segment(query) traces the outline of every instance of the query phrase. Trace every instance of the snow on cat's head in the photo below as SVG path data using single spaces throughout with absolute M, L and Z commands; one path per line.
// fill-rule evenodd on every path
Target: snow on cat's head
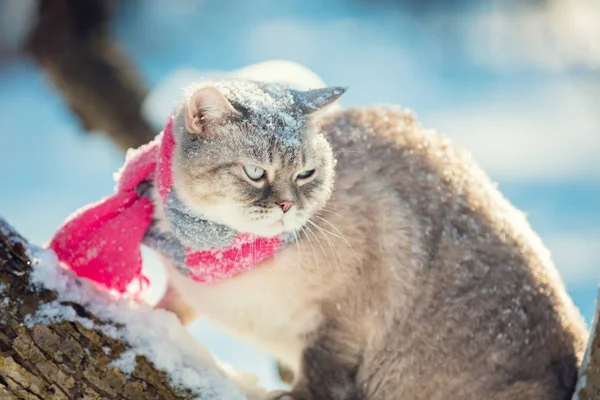
M 331 87 L 306 91 L 296 91 L 276 84 L 242 80 L 213 81 L 190 88 L 177 114 L 173 131 L 176 143 L 173 167 L 175 189 L 187 206 L 204 218 L 227 225 L 238 231 L 269 237 L 300 229 L 317 210 L 325 204 L 331 195 L 334 172 L 334 159 L 331 148 L 312 119 L 313 114 L 333 103 L 346 91 L 341 87 Z

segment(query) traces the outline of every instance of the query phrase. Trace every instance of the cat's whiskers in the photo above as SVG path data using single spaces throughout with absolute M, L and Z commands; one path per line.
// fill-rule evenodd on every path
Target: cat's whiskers
M 314 237 L 318 244 L 320 246 L 329 267 L 332 268 L 331 260 L 330 259 L 328 253 L 322 244 L 320 240 L 316 234 L 314 232 L 311 227 L 307 225 L 303 227 Z
M 327 252 L 322 244 L 320 240 L 311 228 L 310 226 L 305 225 L 304 227 L 308 233 L 310 233 L 316 241 L 319 246 L 320 246 L 323 253 L 329 265 L 330 266 L 331 266 Z
M 334 237 L 339 239 L 343 239 L 343 237 L 322 227 L 320 225 L 319 228 L 320 229 Z M 310 221 L 313 222 L 314 225 L 314 221 Z
M 303 232 L 305 237 L 307 238 L 312 249 L 317 271 L 318 271 L 319 277 L 322 281 L 322 272 L 319 266 L 319 260 L 317 255 L 313 243 L 312 245 L 312 241 L 310 238 L 307 234 L 303 227 L 300 227 L 301 231 Z
M 359 258 L 358 254 L 356 252 L 349 242 L 345 237 L 339 230 L 337 227 L 330 222 L 324 218 L 320 217 L 317 215 L 315 215 L 315 217 L 330 225 L 340 236 L 341 239 L 345 241 L 345 242 L 352 251 L 357 258 Z
M 294 230 L 293 233 L 295 238 L 295 242 L 297 249 L 297 273 L 299 273 L 300 269 L 300 262 L 301 258 L 300 251 L 300 244 L 299 246 L 300 239 L 298 233 L 297 235 L 297 230 Z
M 321 208 L 321 211 L 327 212 L 337 216 L 341 218 L 346 222 L 350 225 L 349 226 L 361 236 L 364 236 L 364 232 L 360 231 L 359 229 L 355 227 L 355 225 L 350 223 L 347 218 L 340 214 L 331 210 L 323 208 Z
M 333 254 L 336 261 L 336 267 L 334 268 L 339 268 L 339 259 L 338 254 L 333 245 L 331 239 L 327 236 L 326 231 L 322 230 L 324 229 L 322 228 L 312 221 L 311 220 L 307 220 L 307 222 L 311 224 L 313 226 L 321 233 L 328 243 L 328 244 L 331 249 Z

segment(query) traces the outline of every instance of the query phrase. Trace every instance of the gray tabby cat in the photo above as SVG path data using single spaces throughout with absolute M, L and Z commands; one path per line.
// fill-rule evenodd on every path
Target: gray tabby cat
M 239 80 L 206 83 L 190 90 L 178 112 L 175 128 L 174 188 L 185 207 L 210 222 L 268 237 L 292 232 L 298 239 L 257 268 L 215 284 L 196 284 L 169 265 L 170 287 L 159 306 L 173 310 L 186 322 L 202 314 L 223 328 L 262 347 L 294 371 L 295 381 L 290 393 L 269 393 L 270 399 L 321 400 L 433 400 L 437 399 L 494 400 L 566 400 L 572 394 L 587 335 L 583 320 L 567 294 L 549 254 L 524 217 L 508 203 L 470 157 L 444 137 L 420 126 L 413 116 L 397 108 L 358 108 L 321 111 L 343 94 L 344 89 L 330 87 L 301 93 L 275 85 Z

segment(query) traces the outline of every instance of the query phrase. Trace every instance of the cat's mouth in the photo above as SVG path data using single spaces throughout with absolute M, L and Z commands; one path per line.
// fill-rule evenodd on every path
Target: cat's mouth
M 286 223 L 284 217 L 281 217 L 281 218 L 270 225 L 270 227 L 274 229 L 278 229 L 282 231 L 283 232 L 285 231 Z
M 279 218 L 273 222 L 263 225 L 263 229 L 259 229 L 262 235 L 270 237 L 276 236 L 287 233 L 297 230 L 297 223 L 296 219 L 284 215 Z

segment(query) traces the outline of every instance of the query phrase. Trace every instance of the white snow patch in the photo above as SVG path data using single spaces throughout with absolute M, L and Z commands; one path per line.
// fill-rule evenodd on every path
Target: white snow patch
M 136 366 L 136 357 L 137 355 L 135 351 L 131 350 L 127 350 L 121 354 L 119 358 L 110 363 L 108 367 L 111 368 L 115 367 L 121 370 L 124 374 L 128 376 L 135 370 Z
M 200 82 L 219 79 L 241 78 L 282 84 L 298 90 L 306 90 L 325 87 L 325 83 L 315 72 L 304 66 L 290 61 L 280 60 L 269 60 L 244 67 L 236 70 L 226 71 L 211 70 L 205 71 L 189 68 L 181 68 L 172 73 L 162 80 L 148 95 L 143 102 L 142 113 L 147 121 L 158 131 L 162 129 L 169 116 L 180 102 L 183 92 L 182 90 L 192 82 Z
M 27 316 L 25 323 L 30 326 L 34 324 L 65 320 L 76 321 L 89 329 L 95 329 L 111 337 L 122 341 L 131 347 L 110 365 L 119 368 L 126 374 L 131 373 L 135 368 L 135 359 L 137 355 L 144 356 L 154 364 L 156 368 L 167 372 L 174 386 L 191 389 L 200 395 L 196 399 L 208 400 L 227 399 L 247 399 L 240 389 L 226 378 L 225 373 L 206 349 L 200 346 L 188 333 L 173 314 L 162 310 L 156 310 L 145 304 L 140 304 L 128 299 L 118 298 L 96 288 L 91 281 L 73 279 L 72 274 L 59 264 L 53 252 L 30 246 L 26 249 L 33 265 L 31 277 L 32 284 L 55 291 L 58 295 L 58 300 L 41 306 L 34 315 Z M 79 316 L 72 307 L 60 305 L 65 301 L 79 303 L 102 321 L 112 321 L 108 323 L 97 324 L 90 320 Z

